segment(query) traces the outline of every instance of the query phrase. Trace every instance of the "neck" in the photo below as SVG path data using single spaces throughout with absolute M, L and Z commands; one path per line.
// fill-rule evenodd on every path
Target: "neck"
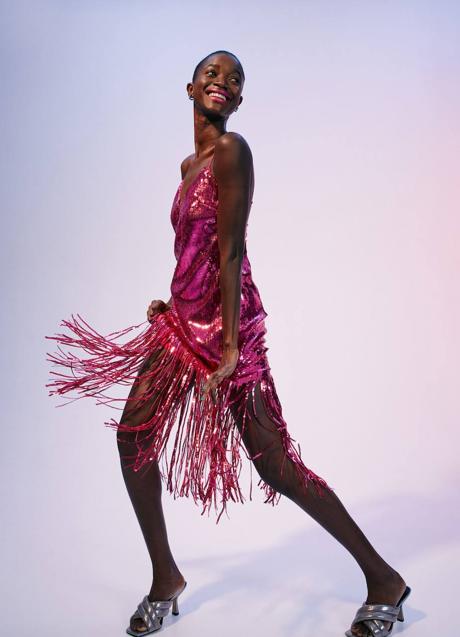
M 195 108 L 193 109 L 194 117 L 194 136 L 195 158 L 203 158 L 211 155 L 212 153 L 217 139 L 226 132 L 226 125 L 227 119 L 219 118 L 215 120 L 211 120 Z

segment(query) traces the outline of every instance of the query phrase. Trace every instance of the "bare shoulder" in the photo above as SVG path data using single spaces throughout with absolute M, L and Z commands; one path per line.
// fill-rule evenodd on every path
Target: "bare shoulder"
M 190 163 L 194 157 L 194 154 L 189 154 L 181 163 L 181 168 L 180 166 L 181 171 L 181 175 L 182 179 L 184 178 L 188 170 Z
M 239 155 L 241 156 L 246 155 L 251 156 L 251 152 L 249 144 L 241 134 L 232 131 L 225 133 L 218 138 L 215 145 L 215 152 Z
M 252 154 L 249 144 L 241 134 L 232 131 L 224 134 L 218 138 L 215 145 L 214 156 L 214 166 L 218 172 L 220 167 L 224 170 L 238 168 L 243 171 L 251 169 L 253 161 Z

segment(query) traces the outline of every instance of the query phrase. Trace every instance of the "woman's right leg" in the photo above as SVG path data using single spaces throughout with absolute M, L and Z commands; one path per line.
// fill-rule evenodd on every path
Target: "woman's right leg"
M 136 440 L 136 432 L 117 431 L 117 441 L 123 477 L 151 559 L 153 574 L 153 580 L 149 595 L 150 601 L 166 599 L 183 586 L 184 578 L 176 564 L 170 549 L 161 500 L 162 488 L 161 476 L 157 460 L 146 464 L 137 472 L 127 465 L 131 464 L 137 452 Z M 132 387 L 119 424 L 136 426 L 142 423 L 153 415 L 155 407 L 155 395 L 142 402 L 141 398 L 146 392 L 148 379 L 142 379 L 142 374 L 154 365 L 160 352 L 154 352 L 146 361 L 140 370 Z M 140 618 L 131 619 L 131 629 L 139 631 L 147 629 Z

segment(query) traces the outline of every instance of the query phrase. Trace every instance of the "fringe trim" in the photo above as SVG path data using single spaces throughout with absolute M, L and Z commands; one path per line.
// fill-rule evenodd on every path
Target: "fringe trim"
M 158 460 L 161 475 L 174 498 L 191 496 L 196 504 L 203 503 L 202 515 L 213 506 L 217 513 L 219 499 L 221 508 L 215 524 L 227 510 L 227 501 L 245 502 L 239 483 L 242 464 L 240 449 L 250 461 L 256 459 L 264 450 L 251 458 L 241 440 L 250 417 L 247 407 L 249 398 L 256 418 L 255 391 L 258 380 L 239 385 L 226 378 L 217 388 L 214 401 L 210 394 L 200 401 L 201 387 L 213 370 L 197 357 L 180 337 L 167 311 L 158 314 L 140 334 L 123 344 L 115 342 L 128 333 L 140 327 L 148 321 L 102 336 L 78 314 L 60 323 L 76 336 L 61 334 L 45 337 L 67 347 L 82 350 L 91 355 L 85 359 L 65 351 L 58 344 L 58 353 L 47 353 L 47 361 L 69 370 L 69 373 L 50 371 L 56 378 L 45 386 L 50 388 L 48 396 L 77 393 L 69 402 L 85 397 L 95 398 L 97 402 L 120 410 L 129 405 L 129 398 L 117 398 L 106 395 L 106 390 L 113 385 L 132 386 L 137 377 L 147 389 L 142 394 L 136 393 L 136 403 L 150 401 L 155 404 L 154 413 L 146 421 L 136 425 L 127 424 L 111 419 L 103 424 L 118 431 L 136 432 L 137 453 L 131 466 L 136 472 L 152 460 Z M 271 374 L 265 369 L 260 380 L 261 395 L 267 412 L 280 433 L 285 454 L 281 469 L 282 474 L 287 456 L 293 461 L 300 481 L 306 489 L 308 482 L 312 482 L 321 497 L 323 488 L 331 489 L 325 480 L 306 467 L 302 461 L 300 447 L 289 434 Z M 278 504 L 281 495 L 261 478 L 257 484 L 266 493 L 265 503 Z M 166 447 L 176 423 L 173 452 L 168 456 Z M 242 433 L 236 428 L 232 407 L 242 419 Z M 154 351 L 159 351 L 154 363 L 139 369 Z M 249 497 L 252 501 L 252 462 Z M 122 402 L 124 407 L 116 407 L 117 402 Z

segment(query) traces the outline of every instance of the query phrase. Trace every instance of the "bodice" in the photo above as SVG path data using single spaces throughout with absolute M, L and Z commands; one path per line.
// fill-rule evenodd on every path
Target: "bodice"
M 173 201 L 170 218 L 175 233 L 174 248 L 176 264 L 171 285 L 171 293 L 173 301 L 173 318 L 177 320 L 183 337 L 189 346 L 212 370 L 219 364 L 222 353 L 222 329 L 219 252 L 217 228 L 218 202 L 218 185 L 211 168 L 208 164 L 200 170 L 190 184 L 182 198 L 183 179 L 179 185 Z M 238 344 L 240 355 L 238 364 L 231 379 L 243 381 L 260 374 L 267 364 L 263 359 L 266 348 L 264 344 L 265 325 L 264 320 L 267 315 L 261 301 L 257 287 L 253 280 L 246 244 L 248 230 L 246 225 L 244 250 L 241 272 L 240 326 Z

